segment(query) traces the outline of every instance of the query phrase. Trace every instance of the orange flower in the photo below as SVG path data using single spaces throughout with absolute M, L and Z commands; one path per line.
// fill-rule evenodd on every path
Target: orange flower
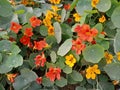
M 40 26 L 41 22 L 42 21 L 35 16 L 33 16 L 28 20 L 30 20 L 31 26 L 35 28 L 36 26 Z
M 34 41 L 34 47 L 32 48 L 39 50 L 41 50 L 47 46 L 47 42 L 46 44 L 45 40 L 40 40 L 42 41 Z
M 64 7 L 65 10 L 69 10 L 70 8 L 70 4 L 68 3 L 69 4 L 65 4 Z
M 54 35 L 54 27 L 52 26 L 51 25 L 48 29 L 48 35 Z
M 36 67 L 40 67 L 38 66 L 44 67 L 46 60 L 44 53 L 41 54 L 43 55 L 38 55 L 34 58 Z
M 29 37 L 31 37 L 33 35 L 32 28 L 26 28 L 24 34 L 25 35 Z
M 24 45 L 29 45 L 30 43 L 30 38 L 27 36 L 23 36 L 20 40 L 20 42 Z
M 42 83 L 42 77 L 38 77 L 36 80 L 37 83 L 40 84 Z
M 78 39 L 72 41 L 72 50 L 75 50 L 77 54 L 81 54 L 82 50 L 84 50 L 86 46 L 84 45 L 86 44 L 82 44 L 82 42 L 80 38 L 76 38 Z
M 99 18 L 99 22 L 104 23 L 106 20 L 105 16 L 103 14 L 102 17 Z
M 22 27 L 22 26 L 15 22 L 11 22 L 10 30 L 11 30 L 17 34 Z
M 78 35 L 82 41 L 85 41 L 92 42 L 94 37 L 98 34 L 98 30 L 94 29 L 95 28 L 91 29 L 90 30 L 90 26 L 86 24 L 83 24 L 81 27 L 79 24 L 75 27 L 74 31 L 77 32 Z
M 91 7 L 96 7 L 96 6 L 99 2 L 99 0 L 92 0 L 91 5 L 93 6 Z
M 50 81 L 54 81 L 56 79 L 60 80 L 60 76 L 61 70 L 60 68 L 51 68 L 53 67 L 49 68 L 49 72 L 46 73 L 46 77 L 50 79 Z
M 50 2 L 51 3 L 56 4 L 60 4 L 60 1 L 62 0 L 49 0 Z
M 18 75 L 16 74 L 7 74 L 7 78 L 12 84 L 14 82 L 14 78 Z

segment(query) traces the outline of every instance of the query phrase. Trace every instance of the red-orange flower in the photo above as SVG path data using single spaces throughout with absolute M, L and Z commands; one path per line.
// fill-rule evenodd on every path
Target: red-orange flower
M 70 4 L 65 4 L 64 7 L 65 10 L 69 10 L 70 8 Z
M 54 81 L 56 79 L 60 80 L 60 76 L 61 70 L 60 68 L 51 68 L 53 67 L 49 68 L 49 72 L 46 73 L 46 77 L 50 79 L 50 81 Z
M 85 44 L 82 44 L 82 40 L 80 38 L 76 38 L 78 39 L 72 41 L 72 50 L 75 50 L 77 54 L 81 54 L 82 50 L 84 50 L 86 46 Z
M 11 30 L 17 34 L 22 27 L 21 25 L 15 22 L 11 22 L 10 30 Z
M 38 66 L 44 67 L 46 60 L 46 58 L 43 52 L 42 55 L 38 55 L 34 58 L 36 67 L 40 67 Z
M 92 42 L 94 37 L 98 34 L 98 30 L 94 29 L 96 28 L 90 29 L 90 26 L 86 24 L 83 24 L 81 27 L 79 24 L 75 27 L 74 31 L 77 32 L 78 35 L 82 41 L 85 41 Z
M 16 74 L 7 74 L 7 78 L 12 84 L 14 82 L 14 78 L 18 75 Z
M 42 21 L 35 16 L 32 16 L 29 20 L 31 24 L 31 26 L 35 28 L 36 26 L 40 26 L 41 22 Z
M 34 47 L 32 48 L 39 50 L 41 50 L 47 46 L 47 44 L 45 40 L 40 40 L 42 41 L 34 41 Z
M 31 37 L 33 35 L 32 28 L 26 28 L 24 32 L 24 36 L 25 35 L 29 37 Z
M 36 80 L 37 83 L 40 84 L 42 83 L 42 77 L 38 77 Z
M 20 40 L 20 42 L 24 45 L 29 45 L 30 43 L 30 38 L 27 36 L 23 36 Z

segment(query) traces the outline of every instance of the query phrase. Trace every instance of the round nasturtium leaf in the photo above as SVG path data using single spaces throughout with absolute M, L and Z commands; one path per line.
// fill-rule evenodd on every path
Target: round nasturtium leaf
M 60 80 L 56 80 L 55 83 L 56 85 L 60 87 L 65 87 L 63 86 L 67 85 L 67 80 L 63 77 L 61 77 Z
M 115 9 L 113 12 L 111 16 L 111 19 L 115 27 L 120 28 L 120 6 L 116 8 Z
M 102 12 L 104 12 L 108 11 L 111 7 L 111 0 L 99 0 L 99 2 L 96 7 L 97 7 L 98 10 Z
M 86 61 L 93 63 L 98 63 L 104 56 L 104 48 L 98 44 L 94 45 L 86 47 L 84 51 L 83 52 L 83 56 Z
M 84 11 L 92 10 L 91 1 L 92 0 L 79 0 L 76 6 L 76 11 L 81 15 L 85 14 L 84 13 Z
M 112 63 L 107 65 L 104 67 L 104 69 L 105 71 L 112 80 L 120 80 L 120 63 Z

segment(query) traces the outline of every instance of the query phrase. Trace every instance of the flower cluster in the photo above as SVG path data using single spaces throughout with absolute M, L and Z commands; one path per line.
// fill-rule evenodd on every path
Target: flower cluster
M 90 79 L 95 79 L 97 74 L 100 74 L 101 73 L 99 69 L 98 70 L 98 65 L 95 64 L 95 65 L 91 67 L 90 65 L 86 70 L 86 78 L 88 79 L 92 78 Z

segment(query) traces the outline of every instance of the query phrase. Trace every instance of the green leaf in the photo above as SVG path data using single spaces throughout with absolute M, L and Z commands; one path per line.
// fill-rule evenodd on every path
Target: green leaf
M 36 73 L 28 69 L 22 69 L 21 74 L 22 75 L 20 75 L 15 78 L 15 82 L 13 84 L 14 89 L 17 90 L 23 90 L 27 85 L 36 80 L 37 76 L 38 75 L 34 74 Z
M 59 48 L 57 52 L 58 55 L 63 56 L 69 52 L 72 46 L 72 39 L 67 39 Z
M 6 73 L 12 70 L 13 67 L 17 67 L 22 65 L 23 63 L 23 59 L 21 55 L 8 55 L 10 56 L 7 55 L 3 57 L 3 61 L 0 65 L 0 73 Z
M 19 47 L 17 45 L 13 44 L 12 45 L 10 49 L 12 50 L 10 50 L 12 54 L 16 55 L 21 51 Z
M 42 14 L 42 10 L 39 8 L 34 8 L 33 13 L 38 17 L 40 17 Z
M 99 82 L 99 86 L 100 90 L 115 90 L 115 88 L 113 84 L 109 82 Z
M 57 59 L 56 53 L 53 51 L 52 50 L 50 54 L 51 60 L 54 64 L 56 61 L 56 57 Z
M 67 74 L 73 73 L 72 72 L 72 68 L 66 65 L 63 69 L 63 72 Z
M 79 0 L 76 6 L 76 11 L 81 15 L 85 14 L 84 13 L 84 11 L 88 10 L 92 10 L 91 1 L 92 0 Z
M 71 74 L 70 74 L 73 80 L 76 81 L 80 81 L 80 83 L 83 79 L 82 75 L 76 71 L 74 69 Z
M 114 39 L 114 52 L 116 53 L 120 51 L 120 30 L 117 30 L 117 33 Z
M 120 21 L 119 23 L 120 19 L 119 15 L 120 17 L 120 11 L 119 13 L 120 9 L 120 5 L 119 7 L 116 7 L 111 16 L 111 19 L 115 27 L 116 26 L 118 28 L 120 28 Z
M 50 87 L 54 85 L 54 82 L 51 82 L 50 79 L 46 78 L 43 78 L 42 80 L 42 84 L 45 86 Z
M 98 63 L 104 56 L 104 48 L 98 44 L 94 45 L 86 47 L 84 51 L 83 52 L 84 59 L 89 62 L 94 63 Z
M 36 83 L 36 81 L 34 81 L 28 85 L 27 86 L 28 88 L 24 90 L 40 90 L 42 86 Z
M 0 52 L 0 64 L 2 61 L 2 54 Z
M 55 84 L 60 87 L 65 87 L 63 86 L 67 85 L 67 80 L 63 77 L 62 76 L 60 80 L 57 80 L 56 79 Z
M 5 90 L 5 89 L 1 83 L 0 86 L 0 90 Z
M 6 65 L 10 67 L 17 67 L 22 65 L 23 63 L 23 57 L 20 55 L 12 55 L 8 56 L 8 57 L 6 61 Z
M 109 64 L 104 67 L 104 69 L 105 71 L 112 80 L 120 80 L 120 63 L 111 63 L 113 64 Z
M 74 89 L 77 90 L 86 90 L 86 88 L 79 86 L 78 86 Z
M 13 13 L 18 14 L 24 14 L 25 12 L 25 10 L 17 10 Z
M 48 32 L 48 28 L 46 26 L 42 25 L 41 27 L 40 25 L 40 34 L 43 36 L 47 36 Z
M 100 12 L 104 12 L 108 11 L 111 7 L 111 0 L 100 0 L 96 7 L 97 7 L 97 8 Z
M 87 16 L 88 14 L 89 13 L 85 13 L 81 16 L 80 23 L 80 24 L 84 24 Z
M 60 67 L 62 70 L 65 66 L 65 62 L 64 64 L 65 61 L 65 58 L 60 56 L 58 56 L 56 64 L 56 66 Z
M 0 52 L 5 51 L 10 51 L 11 47 L 11 45 L 12 45 L 10 41 L 6 40 L 1 40 L 0 43 Z
M 101 31 L 102 33 L 103 27 L 103 25 L 101 23 L 97 23 L 93 28 L 96 28 L 100 34 Z
M 12 15 L 13 14 L 12 7 L 8 1 L 6 0 L 0 0 L 0 16 L 7 17 Z
M 57 22 L 56 22 L 53 24 L 54 28 L 55 36 L 57 40 L 57 43 L 60 43 L 62 39 L 62 34 L 61 36 L 62 32 L 61 27 L 59 23 Z
M 71 28 L 68 24 L 62 23 L 61 26 L 62 30 L 62 34 L 68 37 L 69 38 L 73 37 L 72 36 L 72 33 Z
M 70 74 L 66 75 L 68 77 L 66 77 L 69 84 L 77 84 L 78 82 L 74 80 L 73 79 Z
M 66 11 L 63 7 L 61 14 L 61 23 L 63 23 L 65 19 L 66 13 Z
M 109 48 L 109 41 L 106 41 L 104 40 L 99 43 L 103 48 L 104 46 L 104 50 L 108 50 Z

